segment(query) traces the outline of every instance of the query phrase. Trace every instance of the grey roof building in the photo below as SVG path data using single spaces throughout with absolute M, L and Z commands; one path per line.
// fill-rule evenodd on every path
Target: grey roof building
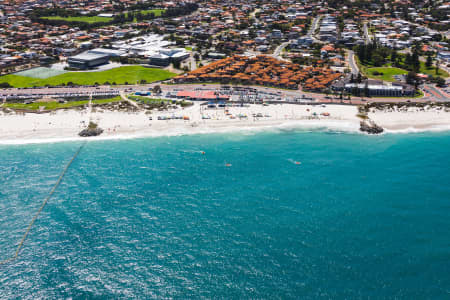
M 68 62 L 70 67 L 80 69 L 87 69 L 91 68 L 108 63 L 109 62 L 110 54 L 106 54 L 92 53 L 88 51 L 68 58 Z

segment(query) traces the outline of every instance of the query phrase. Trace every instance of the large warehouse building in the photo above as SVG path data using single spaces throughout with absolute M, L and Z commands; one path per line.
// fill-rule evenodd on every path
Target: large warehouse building
M 125 54 L 125 52 L 123 51 L 111 49 L 97 48 L 96 49 L 90 50 L 82 53 L 78 55 L 74 56 L 68 58 L 68 62 L 70 67 L 80 69 L 87 69 L 96 67 L 100 65 L 107 64 L 110 57 L 117 57 Z
M 88 51 L 72 57 L 68 57 L 68 62 L 70 67 L 72 68 L 83 69 L 87 69 L 91 68 L 108 63 L 109 61 L 110 55 L 108 54 L 91 53 Z

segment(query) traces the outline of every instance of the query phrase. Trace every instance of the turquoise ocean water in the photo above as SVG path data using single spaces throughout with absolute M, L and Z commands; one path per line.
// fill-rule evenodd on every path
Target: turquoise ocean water
M 0 298 L 167 298 L 364 299 L 450 299 L 450 133 L 387 134 L 380 136 L 326 132 L 282 131 L 250 134 L 235 133 L 89 142 L 74 162 L 33 228 L 18 259 L 12 263 L 0 266 Z M 12 255 L 30 220 L 80 143 L 64 143 L 10 146 L 0 146 L 0 260 Z

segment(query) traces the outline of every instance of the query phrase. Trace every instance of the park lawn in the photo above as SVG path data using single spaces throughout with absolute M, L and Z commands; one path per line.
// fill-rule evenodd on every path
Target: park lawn
M 374 67 L 370 65 L 365 65 L 360 62 L 359 58 L 355 56 L 355 60 L 359 68 L 363 74 L 370 78 L 381 79 L 388 81 L 395 81 L 395 79 L 391 76 L 396 75 L 407 74 L 408 70 L 392 67 L 390 62 L 386 64 L 381 67 Z M 445 78 L 449 78 L 450 74 L 441 68 L 438 70 L 438 74 L 436 74 L 434 66 L 429 69 L 425 66 L 425 62 L 420 61 L 420 69 L 418 73 L 426 74 L 435 77 L 439 76 Z M 373 71 L 381 72 L 385 75 L 381 76 L 377 76 L 373 75 Z M 379 70 L 383 69 L 392 69 L 385 72 Z M 399 71 L 405 72 L 397 74 L 394 72 L 401 72 Z M 393 72 L 393 75 L 388 73 Z
M 53 110 L 57 109 L 77 107 L 87 105 L 89 102 L 89 100 L 82 100 L 78 101 L 68 101 L 67 103 L 51 102 L 36 102 L 28 104 L 20 103 L 5 103 L 3 107 L 14 109 L 39 110 L 40 107 L 45 107 L 46 110 Z M 122 101 L 122 98 L 119 96 L 113 98 L 92 100 L 92 104 L 103 104 Z
M 95 23 L 108 22 L 113 20 L 113 18 L 111 17 L 88 16 L 69 17 L 53 16 L 52 16 L 49 16 L 45 17 L 41 17 L 42 19 L 55 20 L 62 20 L 70 22 L 83 22 L 92 24 Z M 147 15 L 151 13 L 154 13 L 155 17 L 159 17 L 161 16 L 163 11 L 166 11 L 163 9 L 153 9 L 151 10 L 144 10 L 140 11 L 143 15 Z M 137 22 L 136 17 L 133 21 L 133 22 Z
M 113 18 L 107 17 L 90 16 L 70 17 L 53 16 L 49 16 L 47 17 L 41 17 L 42 19 L 55 20 L 62 20 L 70 22 L 78 22 L 91 23 L 89 24 L 95 23 L 108 22 L 113 20 Z
M 11 75 L 0 76 L 0 83 L 8 83 L 14 87 L 40 87 L 48 85 L 55 86 L 68 85 L 88 85 L 103 84 L 107 82 L 110 84 L 134 84 L 144 79 L 147 83 L 164 80 L 174 77 L 177 74 L 165 70 L 154 68 L 148 68 L 141 66 L 123 66 L 118 68 L 97 72 L 70 72 L 44 79 L 34 78 L 10 74 Z
M 399 68 L 391 67 L 377 67 L 373 68 L 369 68 L 365 69 L 365 71 L 366 75 L 370 78 L 379 79 L 381 79 L 385 81 L 395 81 L 394 75 L 404 75 L 408 74 L 408 71 Z M 383 73 L 383 75 L 375 75 L 372 73 L 376 72 Z
M 155 17 L 159 17 L 161 16 L 163 11 L 166 11 L 163 9 L 155 9 L 151 10 L 144 10 L 140 11 L 142 15 L 147 15 L 153 12 Z M 134 23 L 138 22 L 136 17 L 135 19 L 134 17 L 133 22 Z M 127 18 L 128 15 L 129 14 L 125 14 Z M 134 13 L 136 13 L 135 11 Z
M 149 13 L 154 13 L 155 17 L 157 17 L 161 16 L 163 11 L 166 11 L 163 9 L 153 9 L 151 10 L 143 10 L 140 12 L 144 15 L 151 14 Z
M 429 69 L 426 67 L 424 62 L 422 61 L 420 61 L 420 68 L 419 73 L 430 75 L 431 75 L 434 77 L 441 76 L 439 77 L 448 78 L 449 76 L 449 75 L 446 71 L 442 69 L 438 69 L 438 74 L 436 74 L 435 68 L 434 66 Z

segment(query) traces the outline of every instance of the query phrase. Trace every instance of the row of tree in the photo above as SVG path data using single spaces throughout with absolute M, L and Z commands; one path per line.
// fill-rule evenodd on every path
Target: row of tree
M 387 63 L 390 56 L 391 61 L 397 59 L 397 54 L 395 50 L 386 47 L 380 46 L 374 41 L 374 42 L 367 44 L 360 45 L 356 46 L 355 52 L 358 57 L 360 61 L 363 65 L 367 65 L 379 67 Z
M 390 63 L 391 66 L 404 69 L 412 72 L 419 73 L 421 66 L 420 59 L 421 53 L 419 45 L 414 45 L 412 48 L 412 53 L 400 54 L 394 49 L 391 49 L 386 47 L 380 46 L 375 42 L 365 45 L 360 45 L 356 47 L 355 52 L 358 58 L 363 65 L 368 66 L 380 67 Z M 424 66 L 431 70 L 433 63 L 432 53 L 427 53 L 427 58 Z M 439 68 L 436 64 L 436 76 Z

